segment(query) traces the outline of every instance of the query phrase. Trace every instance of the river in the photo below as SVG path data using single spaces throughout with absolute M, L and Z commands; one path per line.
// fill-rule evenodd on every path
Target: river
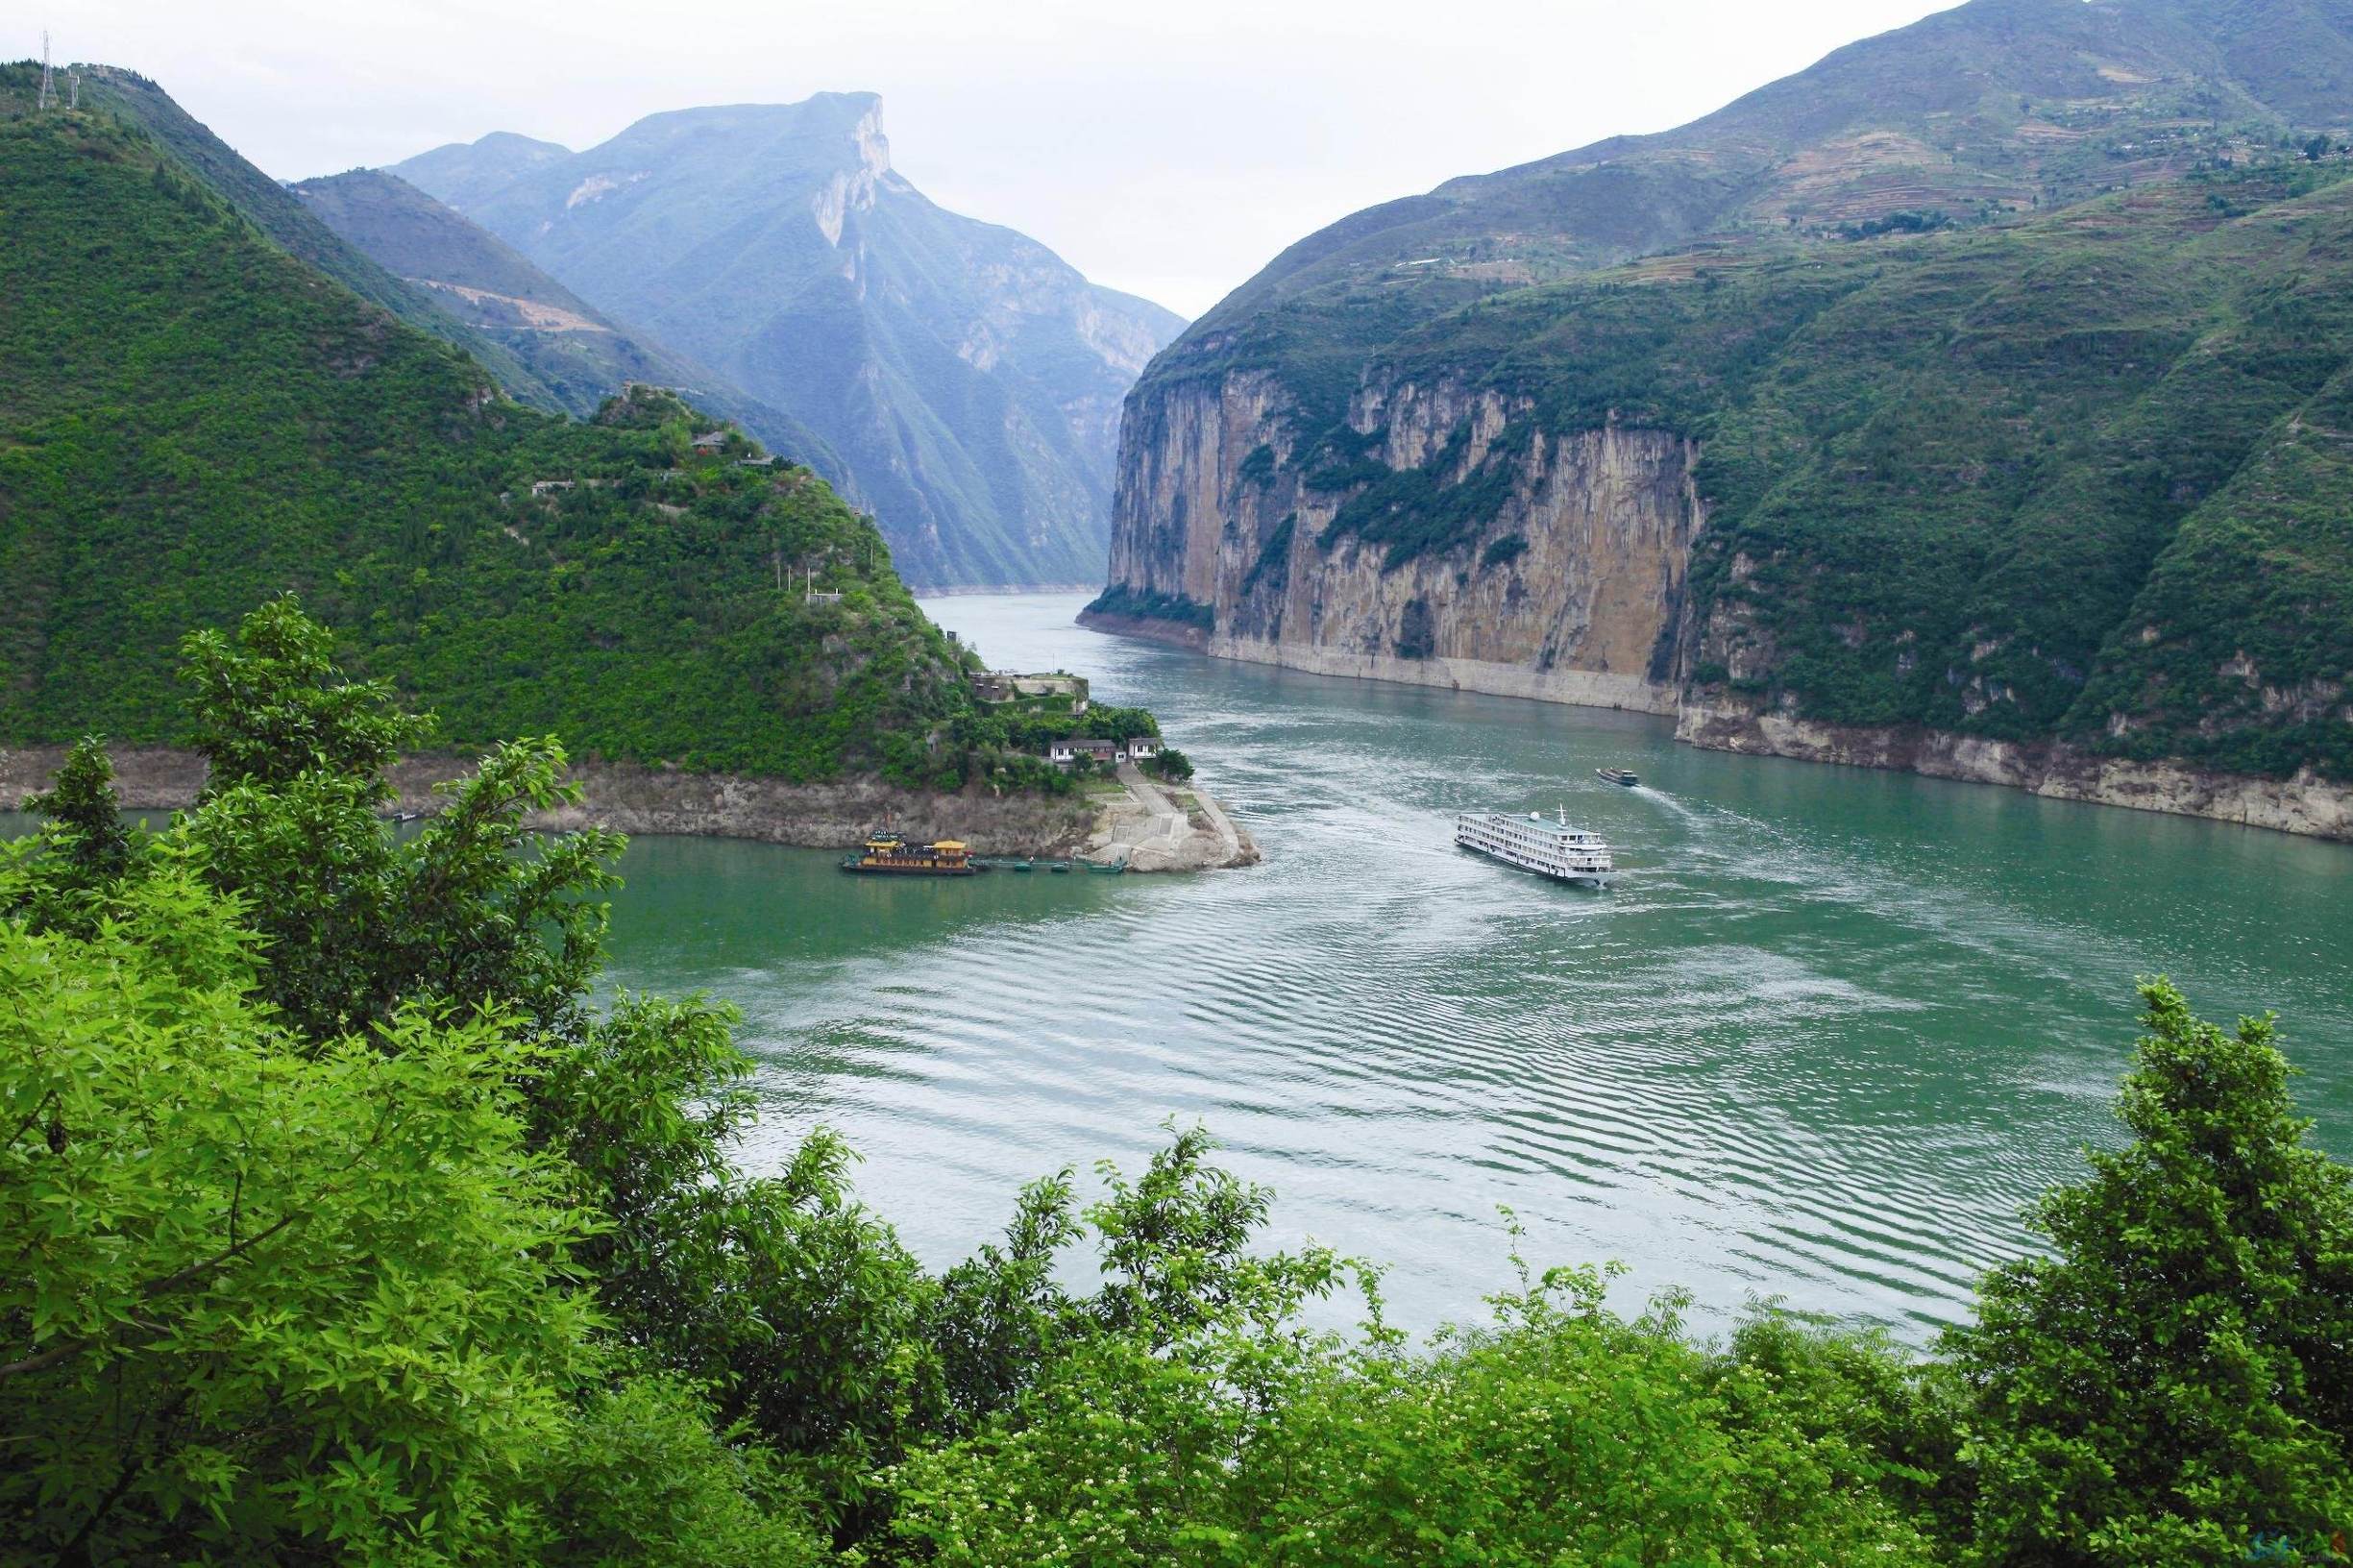
M 1682 1285 L 1712 1325 L 1759 1296 L 1922 1337 L 1966 1311 L 1976 1271 L 2029 1245 L 2021 1210 L 2114 1131 L 2108 1109 L 2134 1035 L 2134 976 L 2170 973 L 2207 1017 L 2277 1009 L 2307 1109 L 2332 1150 L 2353 1148 L 2353 848 L 2225 825 L 2044 799 L 1991 788 L 1678 747 L 1661 719 L 1279 672 L 1085 632 L 1070 624 L 1084 595 L 943 598 L 925 607 L 1002 667 L 1087 674 L 1100 700 L 1146 704 L 1267 855 L 1263 867 L 1184 877 L 994 874 L 960 882 L 846 879 L 825 854 L 719 841 L 643 839 L 629 848 L 614 925 L 615 978 L 635 989 L 711 992 L 739 1005 L 769 1109 L 750 1157 L 769 1163 L 813 1123 L 838 1127 L 863 1155 L 857 1185 L 926 1260 L 945 1265 L 1000 1229 L 1019 1184 L 1064 1165 L 1141 1164 L 1170 1120 L 1206 1123 L 1233 1169 L 1276 1190 L 1272 1240 L 1313 1237 L 1385 1265 L 1393 1318 L 1416 1329 L 1472 1315 L 1510 1277 L 1504 1206 L 1525 1226 L 1531 1262 L 1622 1261 L 1622 1302 Z M 1606 835 L 1627 876 L 1605 894 L 1556 887 L 1453 848 L 1452 814 L 1478 805 L 1556 811 Z M 1638 770 L 1634 792 L 1596 781 L 1602 764 Z

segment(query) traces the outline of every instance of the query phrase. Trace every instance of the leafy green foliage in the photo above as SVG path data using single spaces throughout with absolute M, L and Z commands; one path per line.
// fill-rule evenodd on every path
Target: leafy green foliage
M 1287 514 L 1263 542 L 1240 586 L 1240 593 L 1245 599 L 1263 584 L 1270 594 L 1279 595 L 1287 587 L 1292 545 L 1296 532 L 1297 515 L 1295 511 Z
M 562 1246 L 580 1226 L 553 1164 L 524 1152 L 512 1078 L 524 1064 L 494 1017 L 445 1023 L 406 1011 L 373 1032 L 302 1051 L 252 998 L 256 943 L 184 869 L 168 867 L 127 890 L 104 931 L 87 940 L 0 925 L 0 1115 L 14 1135 L 0 1152 L 0 1232 L 14 1262 L 0 1284 L 0 1326 L 14 1353 L 0 1381 L 0 1423 L 12 1458 L 0 1470 L 0 1512 L 16 1543 L 88 1560 L 336 1548 L 358 1556 L 411 1550 L 453 1558 L 496 1549 L 512 1465 L 565 1430 L 564 1387 L 589 1373 L 590 1302 L 567 1287 Z
M 30 795 L 21 802 L 24 811 L 43 818 L 42 842 L 54 870 L 29 895 L 24 917 L 34 931 L 62 928 L 86 934 L 102 916 L 105 892 L 128 870 L 134 851 L 144 846 L 121 817 L 112 786 L 113 768 L 98 737 L 86 735 L 71 747 L 50 790 Z
M 1481 551 L 1480 566 L 1483 571 L 1508 565 L 1525 553 L 1530 546 L 1524 534 L 1512 533 L 1494 539 Z
M 1422 466 L 1383 472 L 1383 477 L 1348 499 L 1317 540 L 1328 551 L 1352 536 L 1384 548 L 1383 570 L 1392 571 L 1425 554 L 1446 554 L 1470 543 L 1486 529 L 1511 492 L 1518 459 L 1525 457 L 1533 428 L 1526 425 L 1507 429 L 1475 466 L 1468 462 L 1471 429 L 1467 420 L 1454 430 L 1444 448 Z
M 625 995 L 593 1008 L 611 839 L 564 837 L 528 851 L 519 824 L 561 764 L 552 741 L 502 747 L 430 832 L 407 840 L 371 814 L 393 746 L 422 731 L 379 687 L 341 678 L 318 628 L 275 600 L 230 639 L 191 638 L 186 669 L 220 777 L 199 808 L 158 836 L 117 834 L 103 753 L 86 742 L 45 797 L 43 832 L 0 849 L 0 1554 L 39 1559 L 560 1564 L 1164 1564 L 2214 1562 L 2320 1541 L 2353 1501 L 2353 1173 L 2306 1145 L 2267 1018 L 2216 1030 L 2159 981 L 2120 1113 L 2134 1139 L 2039 1210 L 2049 1254 L 1998 1268 L 1940 1362 L 1761 1308 L 1722 1342 L 1693 1343 L 1674 1293 L 1630 1319 L 1609 1308 L 1607 1268 L 1528 1269 L 1484 1320 L 1415 1347 L 1384 1322 L 1376 1274 L 1325 1249 L 1260 1250 L 1272 1194 L 1219 1168 L 1200 1129 L 1182 1129 L 1135 1175 L 1104 1164 L 1091 1204 L 1065 1169 L 1021 1192 L 1002 1243 L 934 1275 L 853 1195 L 847 1144 L 820 1128 L 766 1176 L 736 1164 L 756 1105 L 723 1006 Z M 1355 1335 L 1317 1326 L 1350 1294 L 1362 1303 Z
M 1164 621 L 1206 631 L 1213 628 L 1213 610 L 1210 605 L 1193 600 L 1181 594 L 1138 590 L 1124 584 L 1114 583 L 1087 606 L 1084 613 Z
M 1950 1335 L 1950 1351 L 1978 1406 L 1969 1453 L 1979 1489 L 1975 1538 L 1989 1561 L 2065 1560 L 2108 1564 L 2209 1562 L 2235 1556 L 2255 1533 L 2323 1539 L 2353 1515 L 2353 1174 L 2306 1142 L 2309 1122 L 2294 1116 L 2269 1018 L 2243 1020 L 2232 1035 L 2196 1019 L 2174 988 L 2161 981 L 2144 986 L 2146 1031 L 2118 1109 L 2134 1140 L 2121 1151 L 2091 1154 L 2091 1180 L 2047 1196 L 2034 1219 L 2053 1252 L 1998 1268 L 1981 1286 L 1978 1321 Z

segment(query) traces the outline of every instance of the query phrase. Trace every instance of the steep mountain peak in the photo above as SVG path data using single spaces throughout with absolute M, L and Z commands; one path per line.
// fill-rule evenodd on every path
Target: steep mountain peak
M 604 143 L 536 168 L 462 210 L 601 310 L 637 325 L 805 424 L 845 459 L 849 477 L 876 513 L 912 581 L 993 585 L 1082 582 L 1100 571 L 1120 400 L 1140 368 L 1183 324 L 1156 306 L 1094 286 L 1049 249 L 1015 232 L 939 208 L 892 168 L 879 94 L 822 92 L 795 103 L 716 105 L 646 115 Z

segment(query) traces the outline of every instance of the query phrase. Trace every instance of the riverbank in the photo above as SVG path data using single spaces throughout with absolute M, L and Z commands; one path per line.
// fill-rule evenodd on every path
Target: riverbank
M 1934 730 L 1831 725 L 1779 715 L 1683 702 L 1674 688 L 1633 676 L 1563 670 L 1548 672 L 1465 659 L 1407 660 L 1390 655 L 1220 636 L 1167 623 L 1082 613 L 1076 623 L 1085 628 L 1244 662 L 1393 684 L 1419 685 L 1559 704 L 1651 713 L 1675 718 L 1677 741 L 1703 749 L 1877 769 L 2017 789 L 2050 797 L 2203 819 L 2341 842 L 2353 842 L 2353 788 L 2304 772 L 2284 779 L 2213 772 L 2175 762 L 2141 762 L 2100 757 L 2062 743 L 2014 744 Z
M 1703 748 L 1913 772 L 1927 776 L 2002 786 L 2050 797 L 2213 820 L 2311 837 L 2353 843 L 2353 788 L 2321 779 L 2307 771 L 2283 780 L 2218 772 L 2171 762 L 2140 762 L 2096 756 L 2061 743 L 2017 744 L 1927 729 L 1831 725 L 1777 715 L 1686 704 L 1678 713 L 1676 740 Z
M 981 787 L 948 795 L 905 789 L 868 776 L 798 785 L 782 779 L 699 773 L 586 761 L 569 774 L 583 790 L 580 803 L 533 816 L 531 825 L 553 831 L 599 825 L 630 834 L 668 834 L 741 839 L 804 847 L 848 848 L 884 821 L 914 839 L 960 838 L 978 855 L 1129 860 L 1134 870 L 1192 870 L 1256 864 L 1262 857 L 1246 834 L 1191 833 L 1173 839 L 1138 830 L 1168 810 L 1126 785 L 1116 796 L 997 796 Z M 192 752 L 171 747 L 110 747 L 121 804 L 132 810 L 175 810 L 189 806 L 204 783 L 205 764 Z M 434 785 L 468 773 L 474 761 L 453 753 L 406 758 L 391 771 L 398 813 L 431 813 L 441 801 Z M 61 746 L 0 748 L 0 804 L 12 807 L 25 795 L 48 787 L 65 752 Z

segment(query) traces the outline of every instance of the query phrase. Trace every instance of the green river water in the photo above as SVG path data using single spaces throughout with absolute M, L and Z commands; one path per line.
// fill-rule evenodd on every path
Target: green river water
M 1975 1271 L 2027 1245 L 2020 1210 L 2112 1131 L 2107 1109 L 2134 1034 L 2134 976 L 2169 972 L 2209 1017 L 2275 1008 L 2323 1141 L 2353 1153 L 2353 848 L 2225 825 L 2041 799 L 2011 791 L 1679 747 L 1663 720 L 1229 664 L 1074 627 L 1082 595 L 946 598 L 925 607 L 1000 666 L 1085 673 L 1102 700 L 1146 704 L 1267 855 L 1262 868 L 1181 877 L 993 874 L 963 881 L 883 882 L 841 876 L 831 855 L 721 841 L 640 840 L 616 908 L 615 978 L 637 989 L 711 991 L 739 1004 L 770 1104 L 755 1164 L 817 1122 L 839 1127 L 864 1155 L 858 1185 L 924 1257 L 943 1265 L 996 1233 L 1021 1182 L 1065 1165 L 1142 1162 L 1169 1117 L 1207 1124 L 1236 1169 L 1275 1188 L 1274 1237 L 1312 1237 L 1385 1265 L 1394 1316 L 1414 1328 L 1469 1315 L 1510 1276 L 1501 1205 L 1518 1213 L 1532 1262 L 1622 1260 L 1625 1301 L 1681 1284 L 1715 1321 L 1759 1295 L 1922 1335 L 1965 1311 Z M 1452 816 L 1463 807 L 1556 808 L 1613 843 L 1626 879 L 1605 894 L 1556 886 L 1455 849 Z M 1594 779 L 1605 763 L 1639 771 L 1636 792 Z
M 1021 1183 L 1063 1166 L 1140 1165 L 1171 1118 L 1207 1124 L 1231 1166 L 1276 1190 L 1271 1240 L 1314 1237 L 1384 1265 L 1392 1319 L 1418 1330 L 1468 1316 L 1511 1277 L 1501 1205 L 1517 1213 L 1531 1262 L 1623 1261 L 1622 1302 L 1679 1284 L 1712 1324 L 1760 1296 L 1923 1336 L 1966 1311 L 1975 1272 L 2028 1244 L 2020 1211 L 2115 1131 L 2107 1110 L 2134 1035 L 2134 976 L 2169 972 L 2209 1017 L 2276 1009 L 2322 1143 L 2353 1156 L 2353 848 L 2219 824 L 2040 799 L 2011 791 L 1678 747 L 1664 720 L 1229 664 L 1075 627 L 1083 594 L 951 598 L 925 606 L 1000 665 L 1088 674 L 1101 700 L 1147 704 L 1267 857 L 1262 867 L 1183 877 L 996 873 L 954 882 L 844 877 L 833 854 L 719 840 L 641 838 L 628 848 L 614 910 L 613 980 L 636 990 L 712 992 L 739 1006 L 768 1108 L 746 1161 L 770 1165 L 812 1124 L 833 1125 L 863 1154 L 858 1187 L 926 1260 L 943 1267 L 997 1234 Z M 1565 808 L 1614 844 L 1624 882 L 1603 893 L 1556 886 L 1452 847 L 1457 810 Z M 1637 769 L 1638 791 L 1595 780 L 1600 765 Z

